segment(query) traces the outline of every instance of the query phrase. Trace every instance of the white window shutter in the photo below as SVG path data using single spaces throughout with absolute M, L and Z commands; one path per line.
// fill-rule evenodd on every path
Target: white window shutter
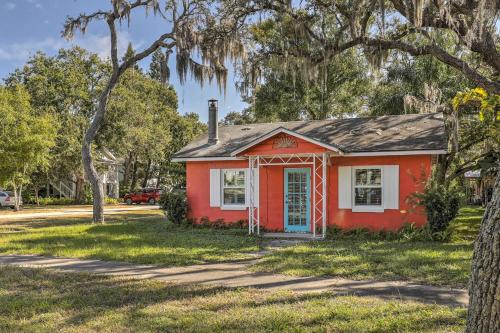
M 221 188 L 220 169 L 210 169 L 210 207 L 220 207 L 221 203 Z
M 399 165 L 387 165 L 383 167 L 383 184 L 382 188 L 383 194 L 382 201 L 383 199 L 383 205 L 385 209 L 399 209 Z
M 351 209 L 352 205 L 352 176 L 351 167 L 347 166 L 338 166 L 338 201 L 339 209 Z

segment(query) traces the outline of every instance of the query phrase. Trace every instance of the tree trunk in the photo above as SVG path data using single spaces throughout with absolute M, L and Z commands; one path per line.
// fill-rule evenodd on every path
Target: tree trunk
M 75 194 L 75 203 L 79 204 L 83 203 L 84 191 L 84 185 L 85 181 L 83 175 L 79 174 L 76 175 Z
M 132 152 L 129 152 L 128 156 L 125 160 L 124 167 L 124 176 L 123 183 L 124 187 L 129 187 L 129 183 L 130 167 L 131 166 L 133 157 Z
M 85 172 L 92 189 L 93 199 L 93 223 L 104 223 L 104 213 L 103 209 L 104 205 L 104 195 L 103 190 L 102 181 L 97 172 L 93 164 L 91 149 L 91 143 L 93 139 L 88 139 L 86 134 L 82 148 L 82 156 L 84 167 Z
M 466 333 L 500 332 L 500 172 L 498 172 L 495 183 L 493 195 L 487 207 L 481 223 L 479 234 L 475 242 L 469 286 L 469 303 Z
M 173 33 L 167 33 L 162 35 L 147 48 L 141 52 L 126 60 L 120 66 L 118 58 L 117 37 L 115 22 L 118 18 L 117 12 L 118 5 L 113 1 L 114 11 L 107 14 L 105 19 L 110 31 L 110 40 L 111 48 L 110 52 L 113 71 L 111 76 L 100 96 L 96 112 L 85 134 L 82 146 L 82 156 L 85 174 L 92 188 L 93 198 L 93 222 L 104 222 L 103 208 L 104 204 L 104 196 L 102 182 L 93 164 L 91 146 L 98 132 L 103 125 L 106 108 L 109 97 L 118 80 L 125 70 L 151 54 L 164 43 L 165 40 L 173 37 Z M 141 5 L 138 2 L 137 6 Z
M 20 210 L 21 206 L 22 198 L 23 185 L 20 185 L 19 188 L 18 195 L 16 197 L 16 204 L 17 208 L 16 211 Z
M 160 188 L 161 178 L 161 174 L 159 170 L 158 173 L 156 184 L 156 188 Z
M 446 180 L 446 176 L 452 157 L 448 155 L 438 155 L 437 159 L 436 168 L 435 181 L 439 184 L 445 184 Z
M 142 184 L 143 188 L 146 187 L 147 187 L 147 183 L 149 179 L 151 170 L 151 166 L 152 162 L 151 159 L 148 159 L 147 166 L 146 166 L 144 179 Z
M 113 88 L 116 84 L 120 75 L 119 71 L 115 70 L 109 80 L 105 88 L 100 96 L 96 112 L 85 134 L 82 146 L 82 159 L 85 173 L 92 189 L 93 199 L 93 223 L 104 223 L 104 196 L 102 179 L 99 176 L 94 166 L 92 155 L 91 146 L 99 130 L 103 125 L 107 102 L 110 94 Z M 116 49 L 112 49 L 112 53 L 116 53 Z
M 19 198 L 18 189 L 16 185 L 14 184 L 13 183 L 14 199 L 14 211 L 19 211 L 19 202 L 20 202 L 18 198 Z
M 34 186 L 35 198 L 35 202 L 37 206 L 40 206 L 39 197 L 39 189 L 37 185 Z
M 137 183 L 137 179 L 138 163 L 139 165 L 138 160 L 136 156 L 134 162 L 133 166 L 131 183 L 130 188 L 131 191 L 135 191 Z

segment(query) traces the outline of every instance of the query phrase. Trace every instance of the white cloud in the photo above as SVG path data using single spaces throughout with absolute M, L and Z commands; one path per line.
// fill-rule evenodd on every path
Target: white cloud
M 80 36 L 69 42 L 72 45 L 77 45 L 92 52 L 97 54 L 100 57 L 104 59 L 110 57 L 110 36 L 103 36 L 95 35 L 89 34 L 91 35 L 86 35 Z M 139 48 L 143 44 L 142 42 L 134 43 L 129 33 L 127 32 L 120 32 L 118 35 L 118 53 L 120 56 L 124 54 L 129 43 L 131 41 L 135 49 Z
M 16 4 L 11 2 L 7 2 L 5 5 L 5 6 L 8 10 L 12 10 L 16 8 Z
M 67 41 L 62 38 L 54 38 L 50 37 L 37 41 L 27 41 L 20 43 L 0 44 L 0 61 L 4 60 L 11 61 L 26 61 L 32 55 L 39 51 L 49 54 L 54 54 L 61 48 L 67 48 L 76 45 L 96 54 L 103 59 L 109 58 L 110 54 L 110 40 L 109 36 L 104 36 L 92 34 L 80 36 L 72 40 Z M 128 43 L 132 41 L 130 34 L 126 32 L 121 32 L 118 36 L 118 52 L 121 57 L 126 50 Z M 132 43 L 135 49 L 140 48 L 143 42 Z
M 43 6 L 39 3 L 36 3 L 35 6 L 35 8 L 41 9 L 42 7 Z
M 61 39 L 48 38 L 38 41 L 32 41 L 20 43 L 14 43 L 7 45 L 0 45 L 0 60 L 25 60 L 31 55 L 35 53 L 40 50 L 41 51 L 49 53 L 55 51 L 64 46 L 65 42 Z

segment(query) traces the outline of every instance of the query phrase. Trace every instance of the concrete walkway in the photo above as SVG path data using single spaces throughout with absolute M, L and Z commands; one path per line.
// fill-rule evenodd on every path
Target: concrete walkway
M 358 281 L 338 278 L 296 277 L 267 273 L 256 273 L 246 270 L 256 260 L 236 262 L 195 265 L 183 267 L 163 268 L 150 265 L 137 265 L 115 262 L 108 262 L 97 260 L 85 260 L 27 255 L 0 255 L 0 265 L 12 265 L 49 268 L 61 270 L 67 272 L 85 272 L 110 275 L 116 275 L 140 279 L 153 279 L 171 283 L 200 284 L 216 285 L 230 288 L 249 287 L 271 290 L 279 290 L 286 289 L 301 293 L 331 292 L 337 295 L 350 295 L 371 296 L 386 299 L 398 299 L 455 306 L 467 306 L 468 300 L 467 290 L 420 285 L 405 282 L 395 281 L 380 282 L 374 281 Z
M 42 212 L 39 211 L 30 213 L 29 210 L 14 212 L 10 212 L 3 214 L 0 211 L 0 221 L 5 220 L 11 221 L 14 220 L 20 220 L 42 218 L 73 216 L 92 216 L 92 207 L 75 207 L 65 208 L 62 205 L 60 209 L 48 209 Z M 104 208 L 104 212 L 109 215 L 114 214 L 118 214 L 131 211 L 152 210 L 156 210 L 160 207 L 156 205 L 135 205 L 133 206 L 120 206 L 116 207 L 110 206 Z

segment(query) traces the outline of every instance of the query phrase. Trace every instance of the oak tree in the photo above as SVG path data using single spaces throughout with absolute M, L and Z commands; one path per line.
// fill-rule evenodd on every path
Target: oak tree
M 0 87 L 0 142 L 3 142 L 0 146 L 0 185 L 13 188 L 15 200 L 15 210 L 19 210 L 23 190 L 24 186 L 30 182 L 30 177 L 34 172 L 49 167 L 50 150 L 55 144 L 55 136 L 57 129 L 57 124 L 51 114 L 36 114 L 30 103 L 30 97 L 25 88 L 20 85 L 10 87 Z
M 257 45 L 242 67 L 247 86 L 255 86 L 261 74 L 261 63 L 271 61 L 281 64 L 285 71 L 291 64 L 301 66 L 306 77 L 316 73 L 325 61 L 352 48 L 361 49 L 373 67 L 379 67 L 387 57 L 391 49 L 409 54 L 413 57 L 430 56 L 460 72 L 477 87 L 494 96 L 500 95 L 500 55 L 497 32 L 500 4 L 497 0 L 437 0 L 433 1 L 399 0 L 311 0 L 297 2 L 285 0 L 264 0 L 260 1 L 232 0 L 228 6 L 229 12 L 244 21 L 254 18 L 256 14 L 271 16 L 284 26 L 293 21 L 295 29 L 294 35 L 284 34 L 278 38 L 281 46 L 275 50 Z M 471 277 L 467 332 L 500 332 L 500 203 L 500 173 L 497 177 L 493 197 L 487 207 L 475 245 Z M 456 52 L 450 52 L 441 42 L 443 34 L 453 38 Z M 235 14 L 234 3 L 239 8 Z
M 188 72 L 192 73 L 194 78 L 201 84 L 215 78 L 221 89 L 226 83 L 227 71 L 224 65 L 227 56 L 236 57 L 243 53 L 243 47 L 238 38 L 239 30 L 230 25 L 226 24 L 219 19 L 218 10 L 212 1 L 190 0 L 181 1 L 169 0 L 111 0 L 109 9 L 82 14 L 76 17 L 69 17 L 64 25 L 63 37 L 72 38 L 76 32 L 85 33 L 89 24 L 95 21 L 102 21 L 107 23 L 110 39 L 110 53 L 112 68 L 111 74 L 99 98 L 92 121 L 85 134 L 82 146 L 82 156 L 85 173 L 92 187 L 93 199 L 93 222 L 104 222 L 103 205 L 103 191 L 102 182 L 94 165 L 94 160 L 92 154 L 92 145 L 104 122 L 109 98 L 120 78 L 126 70 L 158 49 L 167 50 L 175 50 L 176 58 L 176 69 L 181 82 L 185 81 Z M 165 20 L 165 31 L 161 34 L 150 44 L 135 52 L 133 56 L 123 59 L 119 59 L 117 46 L 118 36 L 117 25 L 125 23 L 131 25 L 131 14 L 143 10 L 148 11 L 157 17 Z M 200 54 L 201 61 L 197 61 L 195 54 Z

